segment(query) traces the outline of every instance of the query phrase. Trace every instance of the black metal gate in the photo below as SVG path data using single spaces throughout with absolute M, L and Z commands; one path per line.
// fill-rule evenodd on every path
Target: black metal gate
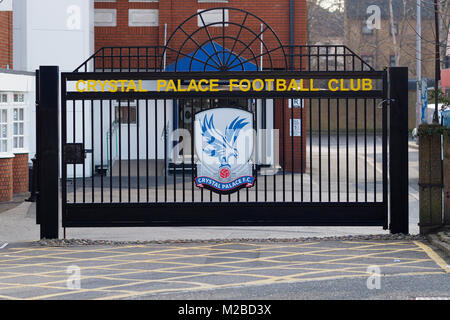
M 240 41 L 242 30 L 246 30 L 245 22 L 254 16 L 240 9 L 244 16 L 243 23 L 238 24 L 236 36 L 215 31 L 211 36 L 206 23 L 203 28 L 208 37 L 204 44 L 194 39 L 194 35 L 183 29 L 184 23 L 176 30 L 165 47 L 142 47 L 102 48 L 74 72 L 61 74 L 61 159 L 62 226 L 66 227 L 270 225 L 285 226 L 374 226 L 389 227 L 388 206 L 388 184 L 390 180 L 391 206 L 391 232 L 408 232 L 407 165 L 407 68 L 376 71 L 345 46 L 286 46 L 269 44 L 260 37 L 266 29 L 276 38 L 271 28 L 264 24 L 260 32 L 253 32 L 253 40 Z M 252 113 L 256 132 L 253 169 L 256 180 L 252 188 L 241 189 L 231 194 L 220 194 L 197 187 L 194 182 L 197 170 L 194 140 L 184 137 L 180 130 L 191 135 L 194 131 L 193 115 L 201 111 L 225 106 L 244 109 Z M 216 79 L 220 89 L 188 92 L 184 91 L 191 80 Z M 298 90 L 268 90 L 267 83 L 276 84 L 276 79 L 297 79 Z M 171 45 L 178 33 L 184 34 L 186 41 L 196 44 L 193 53 L 184 52 L 184 44 L 175 50 Z M 241 90 L 231 91 L 223 89 L 232 81 L 248 83 L 256 79 L 265 84 L 263 89 L 242 85 Z M 173 80 L 178 90 L 158 91 L 153 86 Z M 261 43 L 261 54 L 256 54 L 252 42 Z M 370 90 L 362 91 L 363 79 L 371 84 Z M 110 90 L 111 80 L 116 81 L 118 91 Z M 46 73 L 45 67 L 40 73 L 41 82 Z M 174 65 L 164 65 L 171 57 Z M 47 191 L 41 182 L 40 193 Z M 48 90 L 44 82 L 39 89 Z M 54 224 L 43 227 L 54 230 Z M 130 89 L 131 79 L 136 87 Z M 47 130 L 41 123 L 40 130 Z

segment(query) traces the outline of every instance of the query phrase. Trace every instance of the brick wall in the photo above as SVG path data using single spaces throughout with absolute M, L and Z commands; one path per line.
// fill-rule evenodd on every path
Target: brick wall
M 13 46 L 13 19 L 12 12 L 8 11 L 0 11 L 0 68 L 7 68 L 8 65 L 11 70 L 13 67 L 13 52 L 12 54 Z
M 0 202 L 11 201 L 13 196 L 13 158 L 0 158 Z
M 24 154 L 15 154 L 13 161 L 13 193 L 24 193 L 28 192 L 29 176 L 28 153 Z
M 169 37 L 179 24 L 192 15 L 196 13 L 198 9 L 205 9 L 217 7 L 232 7 L 246 10 L 259 17 L 272 27 L 283 45 L 289 45 L 289 0 L 272 1 L 266 0 L 257 1 L 249 0 L 244 1 L 238 0 L 231 0 L 227 3 L 200 3 L 196 0 L 177 0 L 148 3 L 130 2 L 126 0 L 118 0 L 114 3 L 96 2 L 95 8 L 117 9 L 117 27 L 95 27 L 95 43 L 96 49 L 106 46 L 145 46 L 164 45 L 164 24 L 167 23 L 168 27 L 167 33 Z M 128 27 L 128 9 L 159 9 L 159 27 Z M 306 0 L 295 0 L 295 44 L 302 45 L 306 43 L 307 26 L 306 21 Z M 270 49 L 279 45 L 275 38 L 266 31 L 264 41 Z M 256 32 L 260 32 L 260 22 L 250 17 L 245 24 Z M 244 14 L 230 13 L 229 21 L 239 23 L 243 21 Z M 182 35 L 169 45 L 174 48 L 179 48 L 187 36 Z M 196 48 L 195 44 L 190 41 L 185 44 L 183 52 L 188 53 Z M 197 22 L 195 18 L 191 24 L 184 26 L 189 33 L 197 29 Z M 281 51 L 275 54 L 275 67 L 283 67 L 281 59 Z M 245 31 L 240 37 L 244 42 L 249 41 L 255 36 Z M 230 24 L 227 29 L 232 33 L 240 28 Z M 255 41 L 252 49 L 259 54 L 259 42 Z M 207 33 L 203 35 L 198 34 L 198 40 L 207 40 Z M 168 63 L 173 62 L 172 56 L 168 54 Z M 217 28 L 219 33 L 223 28 Z M 211 36 L 215 37 L 213 29 Z M 269 63 L 267 58 L 265 64 Z

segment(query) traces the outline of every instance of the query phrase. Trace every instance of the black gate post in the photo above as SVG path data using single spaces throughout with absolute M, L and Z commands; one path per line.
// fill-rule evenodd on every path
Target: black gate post
M 40 153 L 38 135 L 39 137 L 39 128 L 40 124 L 39 115 L 39 103 L 40 85 L 39 68 L 36 72 L 35 87 L 36 85 L 35 94 L 35 116 L 36 126 L 35 124 L 36 135 L 35 139 L 36 143 L 36 151 L 33 163 L 33 175 L 32 180 L 34 191 L 34 200 L 36 204 L 36 224 L 40 225 L 40 220 L 39 213 L 40 213 L 38 197 L 39 189 L 39 181 L 38 183 L 39 175 L 38 165 L 39 161 L 38 156 Z M 33 198 L 33 192 L 32 195 Z
M 390 113 L 389 152 L 390 196 L 390 229 L 391 233 L 398 233 L 409 234 L 409 228 L 408 175 L 408 67 L 394 67 L 389 69 L 389 82 Z
M 38 162 L 39 160 L 38 171 L 39 169 L 38 178 L 40 185 L 37 203 L 37 214 L 40 224 L 40 235 L 41 239 L 57 239 L 59 226 L 58 222 L 59 208 L 58 184 L 59 174 L 59 155 L 58 151 L 59 141 L 58 114 L 59 96 L 59 68 L 56 66 L 41 66 L 39 70 L 39 105 L 37 109 L 38 114 L 37 119 L 42 122 L 37 125 L 37 144 L 39 147 Z

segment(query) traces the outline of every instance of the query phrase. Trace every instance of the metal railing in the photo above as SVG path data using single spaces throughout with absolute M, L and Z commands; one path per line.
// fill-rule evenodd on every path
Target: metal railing
M 277 55 L 284 54 L 286 59 L 282 58 L 278 59 L 279 65 L 274 65 L 276 70 L 319 71 L 372 71 L 375 69 L 366 62 L 359 56 L 345 45 L 298 45 L 294 46 L 284 46 L 277 48 L 279 52 Z M 103 47 L 99 49 L 90 57 L 77 68 L 73 72 L 159 72 L 164 71 L 164 53 L 173 51 L 174 49 L 162 46 L 129 46 L 125 47 Z M 255 61 L 254 57 L 244 61 L 242 63 Z M 265 67 L 264 70 L 271 71 Z M 287 64 L 282 61 L 289 61 Z M 169 60 L 168 63 L 175 62 Z

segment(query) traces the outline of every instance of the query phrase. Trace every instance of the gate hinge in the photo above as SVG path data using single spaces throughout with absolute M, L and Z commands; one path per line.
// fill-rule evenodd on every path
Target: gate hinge
M 68 143 L 63 146 L 63 150 L 65 162 L 67 164 L 83 164 L 85 160 L 86 156 L 86 150 L 84 149 L 84 145 L 81 143 Z

